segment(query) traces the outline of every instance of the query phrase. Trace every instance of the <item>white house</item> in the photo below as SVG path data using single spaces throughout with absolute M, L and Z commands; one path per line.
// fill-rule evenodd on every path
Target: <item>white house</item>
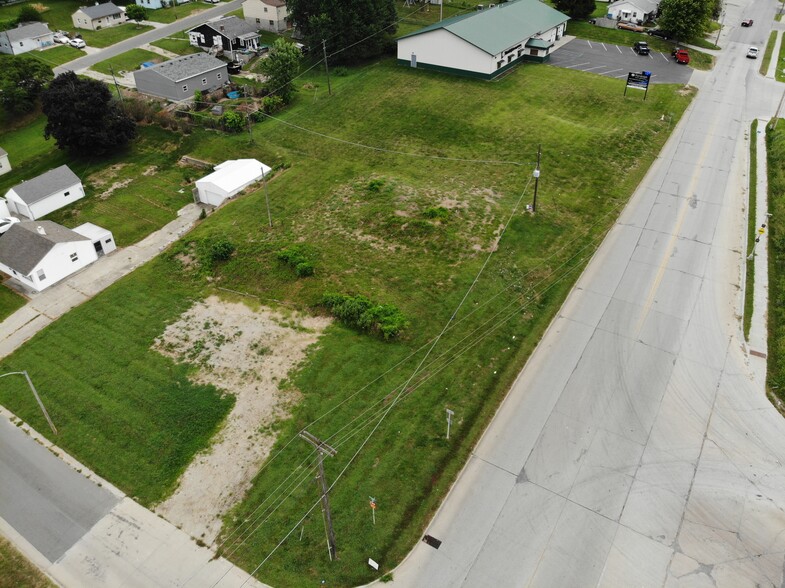
M 289 16 L 285 0 L 245 0 L 242 5 L 243 15 L 244 19 L 258 30 L 261 29 L 278 33 L 286 30 L 290 27 L 288 20 Z
M 37 177 L 13 186 L 5 195 L 9 208 L 13 213 L 31 220 L 35 220 L 82 198 L 85 194 L 83 186 L 79 178 L 65 164 Z
M 158 9 L 162 8 L 166 6 L 171 6 L 171 0 L 166 1 L 164 0 L 136 0 L 135 3 L 148 9 Z M 177 4 L 183 3 L 182 0 Z
M 607 11 L 607 18 L 640 24 L 652 20 L 657 16 L 658 2 L 651 0 L 625 0 L 609 4 Z
M 12 168 L 9 161 L 8 154 L 1 146 L 0 149 L 0 175 L 10 172 Z
M 0 32 L 0 53 L 16 55 L 20 54 L 43 47 L 49 46 L 54 44 L 53 33 L 45 23 L 35 22 L 4 31 Z
M 111 2 L 80 7 L 77 11 L 72 14 L 72 19 L 73 25 L 77 28 L 95 30 L 124 24 L 127 20 L 124 7 L 119 7 Z
M 0 198 L 0 217 L 9 217 L 10 215 L 10 211 L 8 207 L 7 202 L 4 198 Z
M 74 232 L 87 238 L 91 241 L 98 257 L 111 252 L 117 248 L 116 243 L 112 234 L 109 230 L 89 222 L 78 226 L 73 229 Z
M 197 192 L 196 197 L 199 202 L 218 207 L 226 200 L 233 197 L 248 186 L 260 180 L 270 172 L 271 168 L 255 159 L 227 160 L 216 166 L 214 172 L 195 182 Z
M 16 223 L 0 238 L 0 270 L 34 291 L 39 292 L 65 278 L 95 261 L 98 257 L 92 241 L 86 237 L 50 221 L 32 221 Z
M 496 77 L 523 60 L 546 61 L 555 42 L 563 36 L 569 17 L 538 0 L 513 0 L 487 9 L 449 18 L 399 38 L 397 42 L 398 63 L 413 67 L 429 69 L 488 80 Z

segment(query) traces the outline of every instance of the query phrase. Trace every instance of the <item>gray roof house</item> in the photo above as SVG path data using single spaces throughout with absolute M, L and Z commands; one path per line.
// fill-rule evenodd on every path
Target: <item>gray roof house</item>
M 497 77 L 521 61 L 547 61 L 554 45 L 564 34 L 569 17 L 538 0 L 514 0 L 482 10 L 455 16 L 400 37 L 397 41 L 398 64 L 489 80 Z
M 45 23 L 35 22 L 36 23 L 25 24 L 13 29 L 0 32 L 0 53 L 16 55 L 43 47 L 49 46 L 54 44 L 53 33 Z
M 63 279 L 96 260 L 98 255 L 91 239 L 76 232 L 50 221 L 34 221 L 13 224 L 0 239 L 0 270 L 31 289 L 39 291 Z
M 142 93 L 177 101 L 192 98 L 195 91 L 211 91 L 220 87 L 229 80 L 227 69 L 227 64 L 212 56 L 202 53 L 184 56 L 133 72 L 137 90 Z
M 258 47 L 260 36 L 255 27 L 244 20 L 235 16 L 228 16 L 199 25 L 188 32 L 189 41 L 192 46 L 200 47 L 209 52 L 222 52 L 230 55 L 234 58 L 234 51 L 255 51 Z
M 85 193 L 80 179 L 70 169 L 66 164 L 34 178 L 16 185 L 9 189 L 5 196 L 10 211 L 29 219 L 34 220 L 75 201 L 83 197 Z
M 117 6 L 111 2 L 80 7 L 77 11 L 72 14 L 72 19 L 73 25 L 77 28 L 96 30 L 103 28 L 119 25 L 127 21 L 125 9 Z

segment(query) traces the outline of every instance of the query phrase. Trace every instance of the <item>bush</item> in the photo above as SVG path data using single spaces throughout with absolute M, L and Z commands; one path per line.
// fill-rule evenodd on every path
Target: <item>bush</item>
M 284 101 L 280 96 L 274 95 L 270 95 L 263 98 L 262 105 L 263 112 L 267 114 L 272 114 L 282 109 L 284 105 Z
M 449 211 L 444 207 L 441 206 L 437 207 L 430 207 L 426 209 L 423 213 L 426 218 L 443 220 L 447 220 L 449 216 Z
M 18 14 L 16 19 L 16 23 L 19 24 L 26 22 L 43 21 L 42 15 L 32 6 L 26 5 L 21 8 Z
M 311 259 L 313 254 L 308 247 L 303 245 L 296 245 L 279 251 L 277 255 L 278 260 L 282 261 L 294 269 L 297 277 L 308 277 L 314 274 L 315 269 Z
M 241 132 L 245 130 L 245 116 L 240 113 L 231 111 L 225 111 L 220 120 L 225 130 L 231 132 Z
M 234 245 L 227 239 L 222 237 L 220 238 L 208 238 L 198 241 L 196 245 L 197 256 L 200 262 L 201 268 L 206 271 L 212 271 L 219 263 L 228 261 L 236 249 Z
M 298 277 L 305 277 L 312 276 L 315 270 L 313 264 L 309 262 L 301 262 L 295 266 L 295 271 Z
M 368 183 L 367 187 L 367 191 L 374 194 L 378 194 L 385 185 L 385 181 L 381 179 L 373 179 Z
M 398 337 L 403 330 L 408 326 L 408 321 L 404 314 L 394 305 L 376 303 L 364 296 L 360 295 L 353 296 L 334 293 L 324 293 L 321 304 L 330 310 L 332 315 L 349 326 L 364 332 L 380 335 L 386 340 Z
M 348 75 L 349 71 L 347 67 L 343 66 L 337 66 L 332 70 L 334 75 L 338 77 L 344 77 Z

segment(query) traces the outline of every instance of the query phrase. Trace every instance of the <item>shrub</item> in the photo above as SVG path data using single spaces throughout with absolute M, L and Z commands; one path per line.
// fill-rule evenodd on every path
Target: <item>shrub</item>
M 308 277 L 314 274 L 315 269 L 311 259 L 313 254 L 308 247 L 303 245 L 296 245 L 279 251 L 277 255 L 278 260 L 282 261 L 294 269 L 297 277 Z
M 349 72 L 347 67 L 343 66 L 337 66 L 332 70 L 334 75 L 338 77 L 343 77 L 347 76 Z
M 394 305 L 376 303 L 364 296 L 360 295 L 353 296 L 334 293 L 324 293 L 321 304 L 330 310 L 331 314 L 344 323 L 363 332 L 380 335 L 386 340 L 398 337 L 403 330 L 408 326 L 408 321 L 404 314 Z
M 301 262 L 296 265 L 295 270 L 298 277 L 305 277 L 312 276 L 315 270 L 313 264 L 309 262 Z
M 367 191 L 374 194 L 378 194 L 385 185 L 385 181 L 381 179 L 374 179 L 368 182 Z
M 282 109 L 284 105 L 284 101 L 280 96 L 274 95 L 270 95 L 263 98 L 262 106 L 263 111 L 267 114 L 272 114 Z
M 228 239 L 221 237 L 219 238 L 206 238 L 201 240 L 196 243 L 196 250 L 201 268 L 205 271 L 212 271 L 219 263 L 227 261 L 230 259 L 236 248 Z
M 225 130 L 231 132 L 242 132 L 245 128 L 245 117 L 240 113 L 229 111 L 225 111 L 220 120 Z
M 449 211 L 444 207 L 441 206 L 437 207 L 430 207 L 426 209 L 423 213 L 426 218 L 434 219 L 445 220 L 449 217 Z

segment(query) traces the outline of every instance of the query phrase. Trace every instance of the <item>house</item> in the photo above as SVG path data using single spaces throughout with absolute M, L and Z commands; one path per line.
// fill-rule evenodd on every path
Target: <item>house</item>
M 9 161 L 8 154 L 1 146 L 0 149 L 0 175 L 10 172 L 12 168 Z
M 641 24 L 652 20 L 657 16 L 658 8 L 658 2 L 651 0 L 625 0 L 609 4 L 607 11 L 607 18 L 616 20 Z
M 171 0 L 136 0 L 135 3 L 148 9 L 158 9 L 170 6 L 171 4 Z M 183 2 L 181 0 L 178 4 Z
M 98 256 L 93 244 L 89 238 L 50 221 L 30 221 L 13 224 L 0 239 L 0 270 L 34 291 L 38 292 L 56 283 L 97 260 Z
M 72 20 L 74 27 L 78 28 L 94 30 L 120 25 L 125 23 L 127 19 L 125 12 L 125 8 L 117 6 L 111 2 L 80 7 L 72 16 Z
M 285 0 L 245 0 L 242 5 L 243 14 L 244 20 L 257 30 L 264 30 L 278 33 L 287 30 L 289 27 L 288 12 Z
M 74 232 L 90 240 L 98 257 L 102 256 L 111 252 L 117 248 L 113 235 L 109 230 L 89 222 L 78 226 L 73 229 Z
M 191 45 L 202 48 L 211 53 L 222 51 L 230 54 L 233 60 L 235 51 L 254 51 L 258 48 L 260 36 L 254 27 L 236 16 L 229 16 L 205 23 L 189 31 L 189 40 Z
M 18 55 L 36 49 L 54 44 L 53 33 L 45 23 L 36 22 L 19 26 L 16 28 L 0 32 L 0 53 Z
M 67 165 L 63 165 L 37 177 L 13 186 L 5 195 L 10 211 L 27 219 L 34 220 L 61 208 L 85 196 L 84 189 L 80 180 L 70 169 Z
M 537 0 L 513 0 L 493 7 L 449 18 L 399 38 L 397 42 L 398 63 L 420 68 L 429 69 L 488 80 L 496 77 L 523 60 L 546 61 L 556 41 L 564 35 L 568 16 Z
M 235 196 L 245 188 L 261 179 L 270 172 L 271 168 L 255 159 L 227 160 L 216 166 L 214 172 L 195 182 L 196 186 L 196 198 L 198 202 L 218 207 L 226 200 Z
M 211 91 L 220 87 L 229 80 L 227 69 L 227 64 L 212 56 L 202 53 L 184 56 L 133 72 L 137 90 L 142 93 L 178 101 L 194 97 L 194 91 Z

